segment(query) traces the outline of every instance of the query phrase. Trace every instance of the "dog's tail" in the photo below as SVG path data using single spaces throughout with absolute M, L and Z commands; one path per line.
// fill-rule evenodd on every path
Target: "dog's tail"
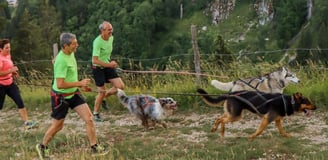
M 217 96 L 219 97 L 214 98 L 208 95 L 208 94 L 205 90 L 201 89 L 197 89 L 197 92 L 201 95 L 204 102 L 210 106 L 215 107 L 222 106 L 222 103 L 221 102 L 227 99 L 227 95 Z
M 225 91 L 229 91 L 233 88 L 234 82 L 226 82 L 226 83 L 218 81 L 219 80 L 212 80 L 211 83 L 211 85 L 220 90 Z
M 119 89 L 117 89 L 117 96 L 119 100 L 123 105 L 127 104 L 128 98 L 128 97 L 123 90 Z

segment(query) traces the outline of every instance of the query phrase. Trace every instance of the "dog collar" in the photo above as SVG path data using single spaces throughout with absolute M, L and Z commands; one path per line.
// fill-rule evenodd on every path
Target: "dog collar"
M 297 108 L 296 105 L 294 95 L 292 95 L 291 98 L 291 102 L 290 102 L 294 110 L 297 111 L 298 110 L 298 106 Z
M 294 96 L 291 96 L 291 104 L 294 105 L 295 105 L 295 103 Z

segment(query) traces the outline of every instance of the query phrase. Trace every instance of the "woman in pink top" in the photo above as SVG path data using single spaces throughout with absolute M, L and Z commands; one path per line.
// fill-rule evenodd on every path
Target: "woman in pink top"
M 3 107 L 4 103 L 4 101 L 7 94 L 16 104 L 18 108 L 19 113 L 23 120 L 25 129 L 30 129 L 36 126 L 38 122 L 28 120 L 27 110 L 24 106 L 24 104 L 18 87 L 14 82 L 13 76 L 14 77 L 18 77 L 18 69 L 16 65 L 15 67 L 11 59 L 10 48 L 10 43 L 8 39 L 3 39 L 1 40 L 0 41 L 0 111 Z

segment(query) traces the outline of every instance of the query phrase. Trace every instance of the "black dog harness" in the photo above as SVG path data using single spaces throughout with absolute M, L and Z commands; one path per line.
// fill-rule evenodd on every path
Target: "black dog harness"
M 252 79 L 248 82 L 244 81 L 246 80 L 240 79 L 238 80 L 240 81 L 247 85 L 255 90 L 259 92 L 259 90 L 257 89 L 260 84 L 264 82 L 263 81 L 267 78 L 265 77 L 262 77 L 258 78 L 254 78 Z M 254 86 L 250 84 L 255 80 L 259 80 L 257 84 Z
M 267 73 L 267 75 L 257 78 L 254 78 L 252 79 L 248 82 L 246 82 L 246 81 L 242 79 L 237 79 L 242 82 L 251 88 L 259 92 L 259 90 L 257 89 L 259 85 L 263 83 L 265 79 L 270 79 L 270 77 Z M 279 81 L 275 79 L 275 80 L 279 86 L 280 88 L 284 88 L 286 86 L 284 82 L 285 81 L 279 80 Z M 254 81 L 254 80 L 258 80 L 258 83 L 254 86 L 250 84 Z M 273 89 L 272 88 L 272 87 L 270 83 L 268 83 L 268 88 L 269 86 L 271 93 Z M 286 77 L 289 75 L 284 76 Z
M 258 92 L 256 92 L 258 95 L 259 96 L 264 100 L 266 101 L 260 105 L 256 106 L 255 106 L 248 100 L 240 96 L 239 95 L 245 92 L 242 92 L 240 93 L 229 95 L 228 96 L 228 97 L 232 97 L 237 99 L 245 103 L 249 106 L 260 116 L 262 115 L 259 111 L 258 109 L 264 106 L 268 103 L 281 98 L 283 102 L 284 106 L 284 108 L 286 115 L 285 113 L 286 117 L 288 115 L 287 110 L 287 105 L 286 100 L 284 96 L 285 95 L 278 96 L 274 98 L 269 99 L 265 99 L 265 97 L 264 97 Z M 294 97 L 292 94 L 291 99 L 290 105 L 291 104 L 294 110 L 295 109 L 296 109 Z

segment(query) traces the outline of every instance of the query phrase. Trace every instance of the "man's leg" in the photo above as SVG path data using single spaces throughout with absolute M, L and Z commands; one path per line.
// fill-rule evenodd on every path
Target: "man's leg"
M 97 144 L 96 132 L 92 114 L 87 103 L 84 103 L 74 108 L 74 109 L 80 116 L 85 123 L 87 137 L 88 137 L 91 149 L 91 150 L 94 154 L 103 155 L 107 154 L 110 151 L 106 149 L 102 146 L 103 145 Z
M 65 119 L 55 120 L 57 119 L 52 119 L 52 123 L 51 125 L 46 132 L 43 139 L 42 144 L 46 146 L 48 145 L 48 144 L 55 135 L 58 132 L 63 128 L 64 122 Z
M 109 80 L 109 82 L 111 82 L 112 87 L 106 92 L 105 96 L 102 101 L 102 107 L 107 110 L 109 109 L 109 108 L 106 102 L 106 98 L 109 97 L 109 96 L 117 93 L 117 88 L 122 89 L 123 91 L 124 87 L 124 84 L 120 77 L 112 79 Z
M 47 146 L 48 146 L 48 144 L 58 131 L 59 132 L 63 127 L 64 123 L 64 119 L 56 120 L 57 119 L 52 119 L 52 123 L 51 125 L 48 129 L 44 136 L 42 143 L 36 145 L 36 149 L 40 159 L 42 159 L 50 156 L 50 151 Z
M 84 103 L 74 108 L 74 109 L 79 115 L 85 123 L 86 131 L 87 136 L 89 140 L 91 146 L 95 145 L 97 143 L 96 140 L 96 132 L 94 123 L 92 114 L 87 104 L 88 103 Z
M 111 95 L 113 95 L 117 93 L 117 88 L 124 90 L 124 86 L 125 87 L 123 82 L 121 78 L 119 76 L 118 78 L 110 79 L 109 81 L 111 82 L 112 86 L 107 92 L 106 90 L 106 95 L 104 96 L 109 97 Z
M 97 87 L 98 89 L 98 93 L 95 99 L 94 108 L 93 114 L 94 118 L 95 121 L 99 122 L 103 121 L 100 116 L 99 113 L 100 107 L 105 97 L 105 91 L 106 89 L 105 85 L 101 87 Z

